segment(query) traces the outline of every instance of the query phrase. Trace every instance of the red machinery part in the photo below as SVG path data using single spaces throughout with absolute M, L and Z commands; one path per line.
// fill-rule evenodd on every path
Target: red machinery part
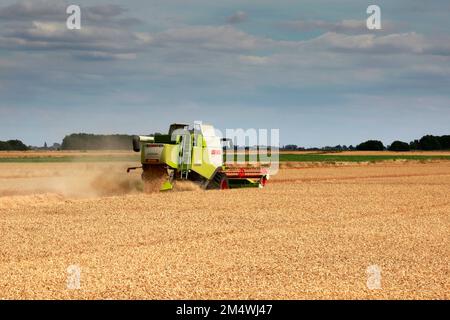
M 267 171 L 263 168 L 255 168 L 249 167 L 251 168 L 229 168 L 223 171 L 226 175 L 228 178 L 233 179 L 240 178 L 238 179 L 251 178 L 260 178 L 263 176 L 265 176 Z
M 226 179 L 222 179 L 222 181 L 220 183 L 220 189 L 225 190 L 225 189 L 229 189 L 229 187 L 228 180 Z
M 267 182 L 267 180 L 268 180 L 266 176 L 263 176 L 260 181 L 260 183 L 263 187 L 266 186 Z

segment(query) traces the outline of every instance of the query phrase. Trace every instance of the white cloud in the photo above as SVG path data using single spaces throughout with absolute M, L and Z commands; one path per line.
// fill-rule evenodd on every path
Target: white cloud
M 301 32 L 307 32 L 311 31 L 320 30 L 327 32 L 350 34 L 356 34 L 367 33 L 368 31 L 366 24 L 366 20 L 345 19 L 337 22 L 333 22 L 321 20 L 300 20 L 288 21 L 281 24 L 288 28 Z M 382 29 L 381 31 L 377 31 L 377 33 L 393 32 L 397 29 L 397 25 L 390 21 L 383 20 Z
M 22 1 L 0 8 L 0 18 L 6 20 L 34 19 L 37 17 L 41 18 L 45 18 L 64 17 L 67 6 L 64 1 L 52 0 L 25 0 L 27 1 Z
M 24 21 L 37 20 L 59 22 L 63 21 L 67 18 L 66 9 L 70 3 L 63 0 L 23 0 L 8 6 L 0 7 L 0 18 L 4 21 Z M 123 26 L 143 23 L 139 19 L 121 16 L 128 11 L 120 5 L 110 4 L 101 4 L 92 6 L 82 6 L 82 13 L 83 21 L 90 23 L 94 23 L 104 25 L 110 25 Z
M 289 21 L 283 24 L 290 28 L 294 29 L 298 31 L 311 31 L 319 29 L 320 30 L 324 30 L 336 32 L 361 31 L 368 31 L 365 25 L 365 21 L 355 20 L 344 20 L 340 22 L 329 22 L 322 20 L 297 20 L 295 21 Z
M 75 51 L 74 56 L 83 60 L 135 60 L 138 56 L 134 53 L 111 53 L 105 52 L 89 51 L 87 52 L 76 52 Z
M 19 28 L 4 28 L 2 33 L 0 30 L 0 48 L 23 51 L 44 50 L 60 51 L 68 53 L 80 51 L 86 51 L 86 56 L 107 56 L 111 58 L 116 57 L 120 58 L 135 55 L 147 46 L 151 44 L 153 38 L 150 34 L 141 32 L 134 32 L 126 29 L 96 26 L 85 26 L 80 30 L 68 30 L 64 23 L 47 21 L 33 21 L 30 26 L 23 26 Z M 81 55 L 76 54 L 77 57 Z
M 391 54 L 400 53 L 423 54 L 450 55 L 450 37 L 441 40 L 423 36 L 423 35 L 413 32 L 397 34 L 392 34 L 377 36 L 373 34 L 353 35 L 348 35 L 331 32 L 328 32 L 303 44 L 314 48 L 321 47 L 322 49 L 343 50 L 356 53 L 360 52 L 369 53 L 382 53 Z
M 250 50 L 259 48 L 268 43 L 267 40 L 253 36 L 230 26 L 190 26 L 185 28 L 170 29 L 161 33 L 156 36 L 156 42 L 161 45 L 177 45 L 182 50 L 184 45 L 210 50 L 227 51 L 246 50 Z

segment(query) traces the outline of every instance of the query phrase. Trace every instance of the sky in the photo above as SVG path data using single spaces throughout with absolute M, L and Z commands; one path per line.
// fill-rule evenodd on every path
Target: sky
M 191 123 L 197 119 L 211 124 L 225 132 L 226 128 L 280 129 L 280 144 L 296 144 L 303 147 L 345 145 L 355 145 L 365 140 L 376 139 L 388 144 L 397 139 L 409 142 L 426 134 L 450 135 L 450 2 L 446 0 L 370 0 L 276 0 L 233 0 L 221 1 L 199 0 L 131 0 L 123 1 L 72 0 L 68 2 L 60 0 L 1 0 L 0 5 L 0 140 L 19 139 L 30 145 L 58 142 L 67 134 L 81 132 L 105 134 L 116 133 L 141 134 L 166 131 L 171 122 Z M 70 3 L 81 6 L 81 30 L 68 30 L 66 26 L 66 8 Z M 367 30 L 367 6 L 375 4 L 381 8 L 382 30 Z

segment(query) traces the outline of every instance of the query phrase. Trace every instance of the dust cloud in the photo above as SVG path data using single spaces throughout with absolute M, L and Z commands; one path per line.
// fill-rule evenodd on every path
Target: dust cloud
M 5 199 L 11 197 L 20 202 L 20 198 L 24 201 L 34 203 L 60 201 L 68 199 L 80 199 L 148 193 L 155 193 L 159 191 L 163 183 L 167 178 L 167 173 L 165 169 L 155 170 L 145 176 L 145 184 L 141 177 L 142 170 L 138 169 L 127 173 L 128 164 L 119 163 L 34 163 L 14 163 L 10 164 L 2 164 L 0 171 L 0 199 L 4 204 L 9 202 Z M 200 185 L 190 181 L 176 181 L 172 192 L 195 191 L 202 190 Z
M 0 197 L 34 195 L 56 195 L 63 198 L 89 198 L 130 194 L 142 192 L 143 188 L 139 170 L 128 173 L 126 171 L 127 166 L 122 164 L 82 163 L 55 163 L 53 164 L 8 164 L 8 168 L 3 167 L 0 171 Z

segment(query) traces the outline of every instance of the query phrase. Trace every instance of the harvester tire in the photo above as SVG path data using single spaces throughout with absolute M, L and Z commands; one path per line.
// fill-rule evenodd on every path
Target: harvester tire
M 219 187 L 221 190 L 228 189 L 229 189 L 229 182 L 227 177 L 225 176 L 223 176 L 220 182 Z
M 208 183 L 206 188 L 209 189 L 229 189 L 229 182 L 228 178 L 225 174 L 221 172 L 217 172 L 209 183 Z

